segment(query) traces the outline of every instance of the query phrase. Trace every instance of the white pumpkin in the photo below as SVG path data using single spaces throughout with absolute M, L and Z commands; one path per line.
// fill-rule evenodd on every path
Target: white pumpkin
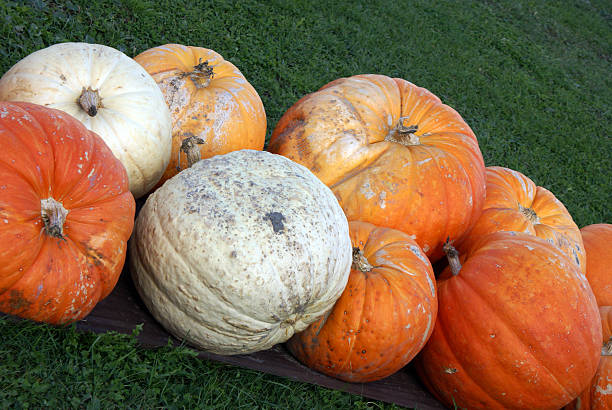
M 150 196 L 138 215 L 130 245 L 130 266 L 136 288 L 153 316 L 171 333 L 204 350 L 225 355 L 248 353 L 266 349 L 285 341 L 330 310 L 345 288 L 351 268 L 352 252 L 347 220 L 333 193 L 307 169 L 284 157 L 263 151 L 241 150 L 199 161 L 170 179 Z
M 30 102 L 62 110 L 77 118 L 89 129 L 98 133 L 127 170 L 130 190 L 136 198 L 146 194 L 160 179 L 170 159 L 171 147 L 171 117 L 163 96 L 155 81 L 138 63 L 118 50 L 102 45 L 83 43 L 59 43 L 32 53 L 15 64 L 0 80 L 0 100 Z

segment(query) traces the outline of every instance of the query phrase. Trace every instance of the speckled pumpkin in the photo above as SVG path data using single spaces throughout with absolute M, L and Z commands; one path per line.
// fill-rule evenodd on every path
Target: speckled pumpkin
M 416 237 L 416 241 L 433 263 L 443 255 L 442 246 L 448 237 L 457 240 L 469 230 L 480 214 L 485 195 L 484 163 L 475 134 L 458 113 L 432 93 L 405 80 L 381 75 L 368 74 L 338 79 L 303 97 L 285 112 L 275 128 L 268 147 L 269 151 L 283 155 L 307 167 L 334 191 L 349 220 L 359 220 L 381 226 L 400 230 Z
M 448 247 L 450 265 L 438 279 L 438 317 L 430 339 L 414 361 L 419 375 L 430 391 L 447 407 L 494 410 L 498 409 L 555 410 L 561 408 L 583 391 L 590 382 L 598 366 L 601 348 L 601 321 L 595 298 L 582 272 L 560 249 L 541 238 L 525 233 L 497 232 L 488 235 L 473 243 L 469 250 L 459 257 Z
M 432 332 L 437 310 L 437 301 L 433 269 L 426 256 L 410 236 L 400 231 L 388 228 L 381 228 L 365 222 L 351 221 L 349 227 L 353 248 L 353 264 L 348 283 L 342 295 L 330 313 L 290 339 L 287 345 L 292 353 L 303 363 L 316 370 L 339 379 L 352 382 L 370 382 L 389 376 L 405 366 L 422 348 Z
M 0 102 L 0 311 L 24 318 L 55 324 L 63 324 L 82 319 L 93 309 L 96 304 L 110 293 L 116 284 L 125 261 L 127 243 L 134 223 L 135 201 L 128 189 L 128 178 L 125 169 L 100 137 L 83 126 L 81 122 L 64 112 L 34 104 L 19 102 Z
M 204 350 L 225 355 L 255 352 L 285 341 L 330 310 L 345 288 L 350 272 L 352 253 L 347 220 L 332 192 L 308 170 L 284 157 L 257 150 L 241 150 L 199 161 L 170 179 L 149 197 L 138 216 L 130 246 L 130 268 L 138 291 L 153 316 L 171 333 Z
M 241 149 L 260 150 L 264 148 L 266 129 L 266 116 L 263 104 L 258 94 L 237 67 L 216 52 L 206 48 L 176 44 L 167 44 L 146 50 L 134 58 L 155 80 L 163 93 L 172 117 L 172 153 L 167 167 L 157 186 L 161 185 L 169 178 L 199 160 Z

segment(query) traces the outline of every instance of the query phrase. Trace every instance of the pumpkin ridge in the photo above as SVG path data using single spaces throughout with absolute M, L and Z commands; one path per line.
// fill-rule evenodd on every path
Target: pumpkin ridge
M 510 329 L 508 323 L 510 318 L 506 317 L 506 315 L 500 317 L 500 309 L 493 309 L 493 304 L 466 281 L 462 280 L 463 285 L 463 290 L 470 290 L 487 308 L 491 316 L 497 317 L 496 323 L 501 323 L 506 329 Z M 561 391 L 566 394 L 567 397 L 573 397 L 558 380 L 556 376 L 546 367 L 540 366 L 539 368 L 545 369 L 547 375 L 549 375 L 552 381 L 561 388 Z M 526 349 L 530 357 L 532 357 L 536 363 L 544 362 L 546 360 L 542 360 L 542 355 L 538 356 L 533 352 Z M 516 332 L 508 331 L 509 334 L 515 336 L 517 340 L 519 340 L 522 346 L 526 346 L 530 345 L 523 340 Z M 477 251 L 469 256 L 471 260 L 482 251 L 487 249 L 481 248 Z M 546 349 L 541 349 L 540 344 L 537 350 L 543 353 L 546 353 Z M 464 266 L 466 265 L 468 261 L 464 261 Z M 562 255 L 561 251 L 556 253 Z M 473 335 L 478 333 L 472 332 Z M 457 276 L 461 276 L 460 272 Z M 555 252 L 558 249 L 554 248 Z M 502 318 L 505 320 L 498 320 Z

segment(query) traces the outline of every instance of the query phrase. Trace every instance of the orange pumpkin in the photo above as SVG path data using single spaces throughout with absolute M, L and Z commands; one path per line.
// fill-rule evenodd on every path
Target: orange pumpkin
M 460 245 L 459 249 L 468 248 L 472 242 L 489 233 L 500 231 L 512 231 L 529 233 L 547 240 L 561 249 L 585 272 L 587 263 L 582 238 L 578 227 L 565 207 L 551 192 L 544 188 L 536 185 L 533 181 L 521 173 L 507 168 L 499 167 L 486 167 L 486 197 L 483 207 L 483 212 L 469 234 L 465 238 L 464 243 Z
M 480 214 L 485 195 L 484 163 L 475 135 L 459 114 L 426 89 L 418 87 L 405 80 L 378 75 L 359 75 L 333 81 L 316 92 L 305 96 L 297 102 L 282 116 L 273 132 L 268 150 L 283 155 L 307 167 L 333 190 L 349 220 L 360 220 L 380 226 L 397 229 L 416 236 L 416 241 L 433 262 L 443 255 L 442 246 L 447 237 L 459 238 L 471 227 Z
M 559 409 L 580 394 L 590 382 L 598 366 L 601 347 L 601 321 L 594 296 L 582 272 L 561 250 L 541 238 L 524 233 L 496 232 L 477 240 L 467 252 L 458 259 L 452 247 L 448 247 L 450 265 L 438 280 L 438 316 L 433 333 L 415 361 L 417 372 L 428 389 L 446 406 L 473 409 Z
M 402 232 L 362 222 L 350 222 L 349 227 L 353 250 L 353 265 L 346 288 L 330 312 L 288 342 L 288 349 L 303 363 L 313 369 L 342 380 L 353 382 L 367 382 L 381 379 L 394 373 L 404 366 L 420 351 L 432 332 L 437 310 L 435 281 L 431 264 L 411 237 Z
M 580 229 L 587 256 L 587 265 L 586 275 L 597 300 L 600 306 L 612 306 L 612 266 L 610 262 L 612 241 L 612 224 L 602 224 L 591 224 Z
M 596 374 L 588 388 L 577 398 L 564 409 L 569 410 L 608 410 L 612 409 L 612 306 L 600 306 L 600 312 L 602 320 L 603 336 L 603 343 L 599 365 Z
M 238 68 L 211 49 L 173 44 L 166 44 L 145 51 L 134 58 L 154 78 L 161 90 L 170 109 L 172 120 L 172 152 L 170 161 L 157 187 L 161 186 L 166 180 L 198 160 L 242 149 L 262 150 L 265 142 L 266 126 L 266 116 L 263 104 L 257 92 L 245 78 Z
M 117 281 L 125 261 L 126 245 L 134 224 L 135 204 L 134 199 L 128 188 L 128 179 L 126 170 L 100 137 L 83 126 L 80 122 L 64 112 L 28 103 L 0 102 L 0 267 L 0 312 L 38 321 L 60 324 L 78 320 L 87 315 L 96 304 L 110 293 Z

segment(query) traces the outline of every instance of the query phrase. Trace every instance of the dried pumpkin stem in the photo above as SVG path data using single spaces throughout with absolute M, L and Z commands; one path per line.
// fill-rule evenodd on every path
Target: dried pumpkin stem
M 194 136 L 186 137 L 182 142 L 179 152 L 178 169 L 180 172 L 180 153 L 182 152 L 186 154 L 187 158 L 188 167 L 190 167 L 201 159 L 200 147 L 198 145 L 206 143 L 202 138 Z
M 540 219 L 536 213 L 532 208 L 524 207 L 523 206 L 519 204 L 519 209 L 522 214 L 533 224 L 538 224 L 540 221 Z
M 448 237 L 447 240 L 443 246 L 443 250 L 447 257 L 451 271 L 454 276 L 458 275 L 462 267 L 459 258 L 459 252 L 452 245 L 452 243 Z
M 354 247 L 352 255 L 353 257 L 352 269 L 357 270 L 363 272 L 369 272 L 373 269 L 373 265 L 371 265 L 367 259 L 363 254 L 362 250 L 358 247 Z
M 187 73 L 195 84 L 197 88 L 204 88 L 208 86 L 210 82 L 214 77 L 213 66 L 209 66 L 208 61 L 201 61 L 201 58 L 199 64 L 195 65 L 193 72 Z
M 64 208 L 62 204 L 51 197 L 41 200 L 41 217 L 43 221 L 45 231 L 49 236 L 57 238 L 64 239 L 64 234 L 63 229 L 66 218 L 69 211 Z
M 612 337 L 610 337 L 608 341 L 603 345 L 601 355 L 604 356 L 612 356 Z
M 97 90 L 93 90 L 90 86 L 86 90 L 83 86 L 82 92 L 79 98 L 78 97 L 78 102 L 81 107 L 88 115 L 92 117 L 96 116 L 100 107 L 102 107 L 102 104 L 100 96 Z
M 404 116 L 399 118 L 398 123 L 394 129 L 386 136 L 385 140 L 387 141 L 399 143 L 406 146 L 413 145 L 419 145 L 420 141 L 419 137 L 414 134 L 418 129 L 418 125 L 405 125 L 406 121 L 410 118 L 408 116 Z

